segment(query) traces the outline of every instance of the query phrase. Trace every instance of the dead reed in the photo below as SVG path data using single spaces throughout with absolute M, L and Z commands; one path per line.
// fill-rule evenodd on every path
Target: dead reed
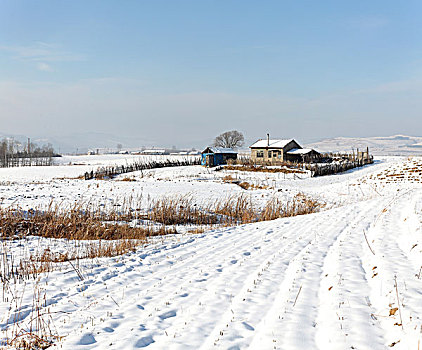
M 78 204 L 64 210 L 57 205 L 50 204 L 47 208 L 26 210 L 19 208 L 0 208 L 0 238 L 5 239 L 23 238 L 31 235 L 49 238 L 73 240 L 144 240 L 149 237 L 176 233 L 174 225 L 222 225 L 271 220 L 276 218 L 311 213 L 320 209 L 322 204 L 300 193 L 287 202 L 273 197 L 263 205 L 259 206 L 254 203 L 251 197 L 242 194 L 217 200 L 204 206 L 196 204 L 191 196 L 170 196 L 151 201 L 146 209 L 132 208 L 128 205 L 122 204 L 118 210 L 101 210 L 97 207 L 85 206 Z
M 166 225 L 184 225 L 188 224 L 199 225 L 219 225 L 226 226 L 271 220 L 279 218 L 313 213 L 319 211 L 323 206 L 323 204 L 300 193 L 288 201 L 283 201 L 277 198 L 273 198 L 266 202 L 264 206 L 257 205 L 250 196 L 243 194 L 231 196 L 218 200 L 204 207 L 200 207 L 189 197 L 171 197 L 159 199 L 151 204 L 151 208 L 148 213 L 144 215 L 144 219 L 160 223 Z
M 0 347 L 10 349 L 23 349 L 27 350 L 46 349 L 52 346 L 57 340 L 62 339 L 58 335 L 53 323 L 52 313 L 49 307 L 45 290 L 42 286 L 40 279 L 36 279 L 34 282 L 29 284 L 25 281 L 19 286 L 15 283 L 12 287 L 7 284 L 7 298 L 3 297 L 3 301 L 9 303 L 9 307 L 3 320 L 7 320 L 2 329 L 2 338 L 0 338 Z M 31 293 L 32 303 L 24 304 L 24 296 L 27 292 Z
M 71 240 L 101 240 L 134 239 L 143 240 L 147 237 L 173 233 L 174 231 L 162 226 L 157 227 L 152 225 L 136 226 L 131 225 L 127 223 L 136 218 L 135 214 L 130 211 L 120 212 L 114 211 L 107 213 L 102 212 L 97 209 L 84 208 L 80 205 L 76 205 L 66 211 L 60 210 L 58 206 L 50 206 L 43 210 L 38 209 L 26 211 L 19 208 L 0 208 L 0 238 L 21 238 L 30 235 L 59 239 L 63 238 Z
M 171 234 L 177 234 L 176 225 L 187 225 L 192 230 L 215 226 L 230 226 L 312 213 L 321 209 L 324 205 L 302 194 L 297 195 L 288 201 L 273 198 L 258 206 L 249 195 L 241 194 L 217 200 L 206 205 L 199 205 L 189 196 L 166 197 L 151 201 L 146 209 L 133 209 L 126 205 L 122 205 L 119 210 L 104 211 L 97 208 L 79 205 L 63 210 L 51 204 L 43 210 L 39 209 L 26 211 L 19 208 L 0 208 L 0 237 L 3 243 L 2 250 L 6 252 L 6 242 L 10 239 L 24 239 L 29 236 L 37 236 L 46 238 L 63 239 L 68 242 L 66 252 L 55 252 L 47 248 L 15 261 L 0 261 L 0 279 L 4 281 L 12 279 L 22 279 L 57 269 L 56 264 L 80 259 L 117 256 L 134 250 L 140 245 L 146 243 L 148 237 Z M 14 255 L 5 253 L 1 255 L 5 259 Z
M 11 280 L 24 280 L 30 276 L 35 277 L 41 273 L 53 271 L 59 267 L 55 264 L 79 259 L 117 256 L 133 251 L 139 246 L 146 243 L 148 237 L 177 233 L 174 227 L 150 223 L 138 225 L 132 221 L 137 219 L 137 212 L 128 210 L 118 212 L 113 210 L 106 213 L 95 208 L 83 208 L 80 204 L 66 210 L 60 210 L 58 206 L 50 205 L 46 208 L 26 211 L 19 208 L 0 208 L 0 238 L 2 242 L 0 249 L 0 281 L 5 283 Z M 47 238 L 64 239 L 75 244 L 67 244 L 67 252 L 54 252 L 47 248 L 26 256 L 22 259 L 15 258 L 8 250 L 8 240 L 25 239 L 29 236 L 37 236 Z
M 258 185 L 252 184 L 246 181 L 241 181 L 234 178 L 230 175 L 227 175 L 222 178 L 223 182 L 227 183 L 231 183 L 235 184 L 239 186 L 243 189 L 245 190 L 254 189 L 267 189 L 268 187 L 269 186 L 262 185 Z
M 228 165 L 223 168 L 226 170 L 230 170 L 234 171 L 235 170 L 239 171 L 252 172 L 277 173 L 293 174 L 291 173 L 301 174 L 306 173 L 303 171 L 294 167 L 293 167 L 287 163 L 279 167 L 269 167 L 258 165 L 248 164 L 232 165 Z
M 213 225 L 218 223 L 218 219 L 209 208 L 199 208 L 199 205 L 195 204 L 190 196 L 179 196 L 173 197 L 167 197 L 161 198 L 152 202 L 147 214 L 142 217 L 145 219 L 153 222 L 157 222 L 166 225 L 185 225 L 189 224 L 200 225 Z
M 38 282 L 34 284 L 33 292 L 32 303 L 28 317 L 24 319 L 27 322 L 22 322 L 19 312 L 13 316 L 13 321 L 7 330 L 6 345 L 10 348 L 29 350 L 40 349 L 46 349 L 52 346 L 54 342 L 60 339 L 54 329 L 52 315 L 49 310 L 45 291 L 41 288 Z M 14 310 L 20 310 L 22 306 L 18 304 L 23 301 L 16 296 L 11 304 L 12 306 L 14 303 Z

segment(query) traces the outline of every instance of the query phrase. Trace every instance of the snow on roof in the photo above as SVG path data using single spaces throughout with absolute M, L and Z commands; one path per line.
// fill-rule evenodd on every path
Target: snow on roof
M 269 146 L 267 139 L 262 139 L 255 142 L 255 143 L 250 146 L 250 148 L 267 148 L 265 147 L 274 148 L 283 148 L 289 143 L 295 140 L 291 139 L 277 139 L 269 140 Z
M 294 148 L 296 149 L 293 149 L 287 152 L 287 154 L 294 154 L 298 155 L 307 154 L 313 151 L 313 149 L 306 148 L 300 149 Z
M 220 154 L 222 153 L 227 154 L 225 153 L 237 154 L 237 152 L 231 148 L 227 148 L 213 147 L 208 147 L 201 153 L 203 153 L 208 150 L 212 153 L 216 154 Z

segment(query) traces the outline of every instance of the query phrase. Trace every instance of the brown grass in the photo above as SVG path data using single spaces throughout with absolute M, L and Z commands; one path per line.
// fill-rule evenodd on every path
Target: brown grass
M 302 193 L 299 193 L 291 200 L 287 202 L 282 202 L 278 199 L 273 199 L 268 202 L 262 211 L 261 216 L 261 221 L 273 220 L 278 218 L 309 214 L 314 213 L 320 210 L 324 205 L 313 199 L 308 197 Z
M 235 170 L 239 171 L 254 172 L 277 173 L 284 173 L 288 174 L 293 173 L 302 174 L 306 172 L 295 168 L 288 168 L 287 162 L 284 166 L 284 168 L 280 167 L 274 168 L 269 168 L 265 166 L 251 165 L 228 165 L 224 167 L 225 170 L 229 170 L 233 171 Z
M 221 222 L 226 225 L 246 224 L 247 223 L 271 220 L 280 218 L 313 213 L 319 211 L 324 205 L 315 200 L 312 199 L 301 193 L 299 193 L 291 200 L 286 202 L 276 198 L 270 199 L 263 208 L 255 206 L 250 197 L 242 195 L 237 197 L 232 197 L 225 201 L 218 203 L 215 212 L 223 216 Z
M 247 182 L 242 182 L 238 184 L 240 187 L 246 190 L 250 189 L 251 188 L 251 184 Z
M 103 213 L 96 210 L 82 209 L 81 206 L 76 205 L 67 211 L 63 211 L 58 208 L 50 206 L 44 210 L 33 210 L 27 211 L 17 208 L 0 209 L 0 222 L 1 236 L 4 238 L 21 238 L 30 235 L 59 239 L 63 238 L 71 240 L 100 240 L 134 239 L 143 240 L 147 237 L 161 235 L 174 232 L 167 232 L 167 229 L 163 227 L 143 226 L 132 226 L 126 223 L 134 218 L 133 213 L 129 212 L 122 213 L 112 212 L 108 214 Z
M 148 212 L 148 214 L 144 215 L 144 219 L 160 223 L 166 225 L 185 225 L 189 224 L 200 225 L 210 225 L 217 224 L 218 220 L 214 214 L 210 210 L 210 208 L 201 208 L 194 203 L 191 197 L 187 196 L 178 196 L 176 197 L 166 197 L 153 201 Z
M 129 182 L 136 182 L 137 180 L 135 178 L 131 177 L 125 177 L 122 179 L 118 181 Z
M 0 262 L 0 276 L 2 280 L 17 278 L 22 279 L 57 269 L 57 264 L 80 259 L 117 256 L 134 250 L 146 242 L 148 237 L 177 233 L 174 225 L 193 225 L 189 232 L 203 232 L 204 227 L 237 225 L 317 212 L 322 208 L 322 204 L 302 194 L 297 195 L 289 201 L 284 201 L 274 198 L 261 205 L 256 205 L 250 196 L 242 194 L 218 200 L 204 207 L 196 204 L 190 196 L 183 196 L 162 198 L 151 202 L 148 210 L 131 209 L 123 205 L 120 212 L 112 211 L 105 213 L 96 209 L 83 208 L 77 205 L 65 211 L 51 205 L 46 209 L 25 211 L 18 208 L 0 208 L 0 236 L 3 240 L 3 250 L 8 239 L 24 238 L 30 235 L 58 239 L 66 239 L 69 244 L 66 252 L 54 252 L 47 248 L 32 254 L 23 260 Z
M 245 190 L 254 189 L 266 189 L 269 187 L 267 186 L 255 185 L 250 183 L 246 181 L 241 181 L 234 178 L 230 175 L 227 175 L 222 178 L 223 182 L 235 184 L 241 187 L 241 188 Z
M 223 182 L 230 183 L 232 183 L 237 180 L 230 175 L 227 175 L 222 178 Z
M 264 185 L 258 185 L 252 184 L 248 182 L 244 181 L 245 182 L 241 182 L 237 184 L 242 188 L 246 190 L 253 189 L 268 189 L 268 186 Z
M 312 213 L 319 211 L 324 205 L 299 192 L 295 197 L 288 201 L 283 201 L 276 198 L 271 199 L 263 206 L 259 206 L 254 203 L 251 197 L 243 194 L 239 195 L 230 196 L 224 199 L 218 200 L 204 208 L 196 205 L 190 197 L 175 197 L 163 198 L 152 203 L 149 213 L 143 219 L 166 225 L 195 225 L 199 226 L 214 225 L 228 226 L 255 222 L 271 220 L 279 218 Z
M 133 251 L 139 246 L 146 243 L 148 237 L 177 233 L 175 228 L 157 224 L 131 225 L 130 221 L 135 218 L 133 212 L 127 211 L 123 213 L 112 212 L 105 214 L 97 210 L 84 209 L 80 206 L 75 206 L 67 211 L 60 210 L 51 205 L 44 210 L 33 210 L 27 211 L 17 208 L 0 208 L 0 237 L 3 241 L 2 249 L 4 257 L 9 258 L 10 254 L 6 254 L 7 250 L 7 239 L 25 238 L 30 235 L 57 239 L 65 239 L 73 243 L 66 253 L 54 252 L 47 248 L 39 252 L 33 253 L 25 259 L 20 260 L 0 261 L 0 280 L 4 282 L 10 279 L 22 279 L 57 269 L 57 263 L 71 261 L 79 259 L 117 256 Z

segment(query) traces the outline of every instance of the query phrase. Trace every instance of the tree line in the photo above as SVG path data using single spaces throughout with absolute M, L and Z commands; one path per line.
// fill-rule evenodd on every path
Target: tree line
M 0 142 L 0 167 L 32 166 L 33 165 L 51 165 L 53 157 L 57 156 L 52 145 L 48 144 L 40 146 L 32 142 L 28 138 L 28 142 L 24 144 L 13 139 L 3 138 Z

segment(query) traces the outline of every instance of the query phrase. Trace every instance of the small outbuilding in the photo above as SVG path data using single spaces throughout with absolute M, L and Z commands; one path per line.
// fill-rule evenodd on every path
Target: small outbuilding
M 208 147 L 201 153 L 201 165 L 205 166 L 210 167 L 227 164 L 228 159 L 237 159 L 237 152 L 231 148 Z
M 307 163 L 315 161 L 321 158 L 321 154 L 313 149 L 301 148 L 296 148 L 298 149 L 293 149 L 287 152 L 286 151 L 287 159 L 294 162 L 303 162 Z

